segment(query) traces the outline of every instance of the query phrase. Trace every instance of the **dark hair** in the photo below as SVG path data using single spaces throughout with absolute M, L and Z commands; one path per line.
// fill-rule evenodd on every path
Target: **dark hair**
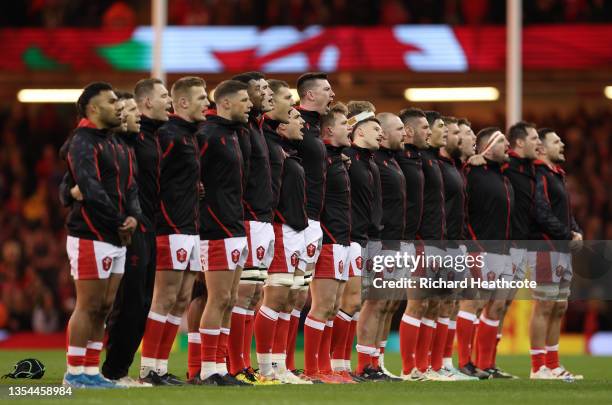
M 124 91 L 116 90 L 114 90 L 114 92 L 119 100 L 125 100 L 134 99 L 134 95 L 132 93 Z
M 557 132 L 553 129 L 549 128 L 544 127 L 546 128 L 541 128 L 537 130 L 538 134 L 539 137 L 542 142 L 544 142 L 548 133 L 553 133 Z
M 270 88 L 275 94 L 279 89 L 284 87 L 289 88 L 289 84 L 283 80 L 271 79 L 268 82 Z
M 76 103 L 77 112 L 80 118 L 87 118 L 86 109 L 91 99 L 98 95 L 104 91 L 113 91 L 112 87 L 109 83 L 103 82 L 94 82 L 87 85 L 83 90 Z
M 425 114 L 422 109 L 416 108 L 407 108 L 401 110 L 398 115 L 403 123 L 406 125 L 408 121 L 414 118 L 427 118 Z
M 442 117 L 440 113 L 436 111 L 425 111 L 425 116 L 430 126 L 431 128 L 437 119 L 442 119 Z
M 233 80 L 227 80 L 222 82 L 215 88 L 214 93 L 214 97 L 217 104 L 222 98 L 227 96 L 232 95 L 242 90 L 247 90 L 248 85 L 244 82 Z
M 156 84 L 162 84 L 163 86 L 163 81 L 157 78 L 146 78 L 138 81 L 135 86 L 134 90 L 135 100 L 139 101 L 151 92 Z
M 446 125 L 453 124 L 458 124 L 458 120 L 456 117 L 448 116 L 443 116 L 442 119 Z
M 171 94 L 173 98 L 176 93 L 180 93 L 193 87 L 206 87 L 206 81 L 200 77 L 192 76 L 187 76 L 181 78 L 174 82 L 171 89 Z
M 304 97 L 307 91 L 311 89 L 313 84 L 315 80 L 324 80 L 328 79 L 328 75 L 323 72 L 308 72 L 303 74 L 298 78 L 297 83 L 297 87 L 298 95 L 302 98 Z
M 512 125 L 508 130 L 508 139 L 511 147 L 515 147 L 516 141 L 520 139 L 524 140 L 527 136 L 527 128 L 531 128 L 535 129 L 536 128 L 535 124 L 524 121 L 520 121 Z
M 476 142 L 477 148 L 479 152 L 482 152 L 482 145 L 487 142 L 488 142 L 489 138 L 497 131 L 501 131 L 499 127 L 488 127 L 483 129 L 482 129 L 477 133 L 476 138 Z
M 239 81 L 244 83 L 248 85 L 251 80 L 257 81 L 261 79 L 265 79 L 265 75 L 263 73 L 256 71 L 249 71 L 251 72 L 247 72 L 241 73 L 232 77 L 231 80 Z
M 345 116 L 348 114 L 348 110 L 345 104 L 341 102 L 337 102 L 332 105 L 327 113 L 321 117 L 321 128 L 329 127 L 335 124 L 337 116 L 337 114 L 341 114 Z
M 469 127 L 473 126 L 472 125 L 470 121 L 466 118 L 461 118 L 459 119 L 458 120 L 458 125 L 465 125 Z

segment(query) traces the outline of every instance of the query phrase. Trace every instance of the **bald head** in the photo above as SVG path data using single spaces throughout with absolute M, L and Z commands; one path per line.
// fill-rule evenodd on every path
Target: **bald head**
M 387 112 L 376 114 L 376 118 L 379 120 L 383 133 L 383 138 L 381 142 L 381 146 L 393 150 L 398 150 L 402 148 L 406 133 L 403 122 L 401 120 L 397 115 Z

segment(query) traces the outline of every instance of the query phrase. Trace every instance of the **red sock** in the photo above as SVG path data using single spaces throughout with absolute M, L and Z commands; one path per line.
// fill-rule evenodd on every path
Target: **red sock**
M 216 373 L 216 366 L 217 348 L 219 341 L 221 332 L 220 329 L 209 329 L 201 328 L 199 329 L 201 341 L 201 371 L 200 375 L 202 379 L 208 378 L 211 375 Z
M 454 321 L 450 320 L 447 335 L 443 357 L 446 358 L 451 358 L 453 354 L 453 345 L 455 336 L 456 326 L 456 321 Z
M 380 351 L 379 349 L 375 349 L 375 350 L 370 356 L 370 362 L 371 366 L 375 369 L 377 369 L 380 367 L 379 360 L 380 355 Z
M 146 323 L 145 330 L 142 341 L 142 351 L 141 355 L 143 359 L 141 365 L 147 366 L 155 368 L 155 361 L 164 332 L 167 316 L 158 314 L 153 312 L 149 312 Z M 152 360 L 152 364 L 144 364 L 146 363 Z
M 164 332 L 161 339 L 156 358 L 160 360 L 168 360 L 170 352 L 178 331 L 181 321 L 181 317 L 174 316 L 169 314 L 165 325 Z
M 494 353 L 498 328 L 499 324 L 499 320 L 491 320 L 483 316 L 481 316 L 477 334 L 478 348 L 478 367 L 484 370 L 494 366 Z
M 251 351 L 254 332 L 254 322 L 255 316 L 254 311 L 248 309 L 246 316 L 245 315 L 244 330 L 243 357 L 243 360 L 246 368 L 251 368 Z
M 85 358 L 87 350 L 87 348 L 83 347 L 68 346 L 66 355 L 68 370 L 69 373 L 74 374 L 81 374 L 84 372 L 83 367 L 85 362 Z
M 272 348 L 272 353 L 277 354 L 285 354 L 286 352 L 288 337 L 291 316 L 287 313 L 281 312 L 279 315 L 278 320 L 276 324 L 276 328 Z
M 334 325 L 331 340 L 331 359 L 338 360 L 343 360 L 345 356 L 347 341 L 351 325 L 352 318 L 353 317 L 340 310 L 334 319 Z
M 324 330 L 326 326 L 325 322 L 308 315 L 304 325 L 304 358 L 305 374 L 312 375 L 319 373 L 318 364 L 318 357 Z
M 201 364 L 201 340 L 199 332 L 188 332 L 188 379 L 191 379 L 198 375 L 199 375 Z
M 496 340 L 493 355 L 493 367 L 497 366 L 496 365 L 496 358 L 497 354 L 498 346 L 501 340 L 502 335 L 498 333 L 496 336 Z
M 278 320 L 279 313 L 268 307 L 262 305 L 259 310 L 255 318 L 254 327 L 256 346 L 256 352 L 259 354 L 268 354 L 272 352 L 275 332 Z
M 406 314 L 404 314 L 401 321 L 399 330 L 400 346 L 400 351 L 402 358 L 402 368 L 404 374 L 409 374 L 415 366 L 415 355 L 418 339 L 421 321 Z
M 322 335 L 321 343 L 319 347 L 318 360 L 318 364 L 319 372 L 326 374 L 330 374 L 332 372 L 330 352 L 331 352 L 331 343 L 334 326 L 334 319 L 329 319 L 326 323 L 326 325 Z
M 430 364 L 429 359 L 429 355 L 436 324 L 435 321 L 425 318 L 423 318 L 421 322 L 417 343 L 415 359 L 416 365 L 419 371 L 424 372 L 427 370 Z
M 552 346 L 546 346 L 546 367 L 552 370 L 556 368 L 560 367 L 559 358 L 559 352 L 558 354 L 559 345 L 556 345 Z
M 356 346 L 356 350 L 358 354 L 358 365 L 356 371 L 357 374 L 362 374 L 365 368 L 372 366 L 371 361 L 371 356 L 376 352 L 376 348 L 372 346 L 365 346 L 357 344 Z
M 448 330 L 449 318 L 438 318 L 436 327 L 433 339 L 431 355 L 431 365 L 433 370 L 436 371 L 440 370 L 442 368 L 442 364 Z
M 103 348 L 103 342 L 99 341 L 88 341 L 86 351 L 84 363 L 85 369 L 86 374 L 87 372 L 87 367 L 93 367 L 98 368 L 100 361 L 100 354 Z
M 286 366 L 288 370 L 295 370 L 295 357 L 296 343 L 301 313 L 298 309 L 293 309 L 291 313 L 288 336 L 286 352 L 287 353 L 286 360 Z
M 227 371 L 228 342 L 231 331 L 227 328 L 221 328 L 221 332 L 218 340 L 216 354 L 216 367 L 217 371 L 223 370 Z M 221 372 L 220 375 L 225 375 L 225 373 Z
M 532 369 L 533 372 L 537 372 L 541 367 L 546 365 L 546 352 L 545 348 L 533 348 L 533 346 L 530 350 Z
M 350 363 L 352 355 L 354 341 L 355 339 L 357 323 L 359 312 L 353 315 L 348 332 L 346 340 L 344 355 L 344 360 Z
M 457 318 L 457 326 L 456 330 L 458 354 L 458 367 L 464 367 L 471 361 L 472 345 L 472 337 L 474 328 L 474 324 L 473 322 L 476 317 L 475 315 L 464 311 L 459 311 Z
M 232 375 L 235 375 L 246 367 L 243 357 L 244 357 L 243 348 L 244 348 L 245 332 L 246 310 L 237 306 L 233 308 L 231 319 L 231 331 L 228 342 L 229 370 Z
M 479 364 L 479 360 L 478 341 L 477 334 L 478 330 L 478 326 L 480 322 L 481 321 L 477 318 L 474 322 L 474 327 L 472 331 L 472 340 L 471 338 L 472 346 L 472 353 L 474 357 L 474 361 L 472 362 L 476 365 Z

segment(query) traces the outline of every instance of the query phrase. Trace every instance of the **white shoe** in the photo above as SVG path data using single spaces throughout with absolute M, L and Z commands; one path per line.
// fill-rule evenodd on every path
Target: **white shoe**
M 429 381 L 429 378 L 426 377 L 424 373 L 421 373 L 415 366 L 409 374 L 401 374 L 400 378 L 405 381 Z
M 379 365 L 383 373 L 384 374 L 390 377 L 395 378 L 400 378 L 400 377 L 392 373 L 388 370 L 385 368 L 384 361 L 384 355 L 381 355 L 379 358 Z
M 455 381 L 476 381 L 480 380 L 476 377 L 469 376 L 462 373 L 458 370 L 454 368 L 451 369 L 444 367 L 441 369 L 443 370 L 454 377 Z
M 556 379 L 556 378 L 552 373 L 550 369 L 548 369 L 545 365 L 541 366 L 539 370 L 535 372 L 531 371 L 530 374 L 530 379 L 552 380 Z
M 140 381 L 132 378 L 128 376 L 125 376 L 121 378 L 116 380 L 110 380 L 113 381 L 118 387 L 131 388 L 144 388 L 153 387 L 153 385 L 149 383 Z
M 281 372 L 275 375 L 275 378 L 284 384 L 307 385 L 312 385 L 313 383 L 312 381 L 301 379 L 291 372 L 287 370 L 283 371 L 285 372 Z
M 562 366 L 557 367 L 557 368 L 550 370 L 552 375 L 556 378 L 558 379 L 565 380 L 582 380 L 584 379 L 583 375 L 574 375 Z
M 433 381 L 456 381 L 455 379 L 443 373 L 441 373 L 437 372 L 430 368 L 423 374 L 427 377 L 427 378 Z

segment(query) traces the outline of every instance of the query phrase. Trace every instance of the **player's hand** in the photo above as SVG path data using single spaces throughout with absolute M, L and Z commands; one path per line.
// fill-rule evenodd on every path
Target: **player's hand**
M 131 241 L 132 233 L 128 231 L 121 231 L 121 230 L 118 232 L 121 244 L 121 246 L 127 246 L 131 244 Z
M 74 200 L 75 199 L 77 201 L 83 201 L 83 196 L 78 185 L 76 185 L 70 189 L 70 194 Z
M 137 226 L 138 222 L 134 217 L 130 216 L 128 216 L 125 220 L 121 227 L 119 228 L 119 232 L 129 232 L 131 236 L 132 233 L 133 234 Z
M 205 189 L 201 181 L 200 183 L 199 181 L 198 185 L 199 199 L 202 200 L 205 196 Z
M 582 241 L 583 239 L 583 238 L 582 234 L 578 233 L 579 232 L 572 231 L 572 240 L 575 241 Z
M 350 169 L 351 163 L 351 158 L 344 154 L 341 154 L 341 158 L 347 169 L 347 170 Z
M 486 160 L 485 159 L 482 155 L 478 154 L 475 154 L 468 159 L 468 163 L 471 165 L 476 166 L 481 166 L 486 164 Z

